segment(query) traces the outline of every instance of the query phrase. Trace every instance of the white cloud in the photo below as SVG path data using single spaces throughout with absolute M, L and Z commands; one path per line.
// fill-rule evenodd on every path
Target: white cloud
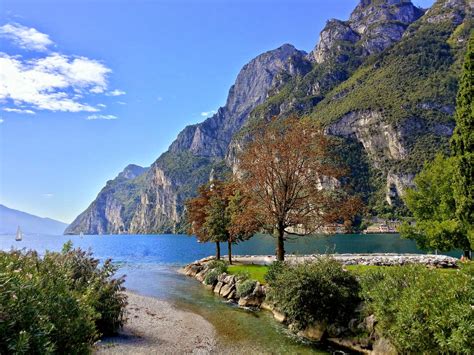
M 47 199 L 54 197 L 54 194 L 50 193 L 45 193 L 42 195 L 44 198 L 49 198 Z
M 33 108 L 43 110 L 77 112 L 84 111 L 97 113 L 98 109 L 88 104 L 79 101 L 83 93 L 100 88 L 105 91 L 107 87 L 107 75 L 112 71 L 98 61 L 84 57 L 73 57 L 55 53 L 39 59 L 24 60 L 20 57 L 15 57 L 0 52 L 0 100 L 11 100 L 16 105 L 29 105 Z
M 104 104 L 100 103 L 96 105 L 99 107 L 104 108 L 108 107 Z
M 159 96 L 158 98 L 157 96 L 157 101 L 159 102 L 163 101 L 163 97 Z
M 29 28 L 25 26 L 21 25 L 17 23 L 11 23 L 0 26 L 0 36 L 10 39 L 13 42 L 20 47 L 28 50 L 45 51 L 47 50 L 47 47 L 53 45 L 53 41 L 49 37 L 48 35 L 40 32 L 34 28 Z
M 215 114 L 216 113 L 218 112 L 215 110 L 210 110 L 212 111 L 202 112 L 201 111 L 201 115 L 202 117 L 206 117 L 206 118 L 211 116 Z
M 0 118 L 0 124 L 3 123 L 4 123 L 4 119 Z
M 27 109 L 8 108 L 3 108 L 3 111 L 16 113 L 21 114 L 28 114 L 32 115 L 37 114 L 34 111 Z
M 93 114 L 95 115 L 90 115 L 85 119 L 90 120 L 113 120 L 118 119 L 118 117 L 114 115 L 107 115 Z
M 126 105 L 126 102 L 121 101 L 117 101 L 116 103 L 122 105 Z
M 127 92 L 117 89 L 114 90 L 107 93 L 105 94 L 108 96 L 119 96 L 127 94 L 125 93 Z

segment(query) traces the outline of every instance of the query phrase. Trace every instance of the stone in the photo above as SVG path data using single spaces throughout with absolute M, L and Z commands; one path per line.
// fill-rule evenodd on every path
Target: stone
M 217 280 L 220 282 L 225 283 L 225 280 L 228 274 L 227 273 L 223 273 L 219 275 L 218 276 Z
M 396 355 L 397 353 L 395 347 L 391 344 L 389 340 L 385 338 L 378 338 L 373 345 L 372 355 Z
M 224 284 L 222 282 L 218 282 L 215 286 L 214 289 L 214 293 L 219 294 L 221 289 Z
M 220 290 L 219 294 L 223 297 L 228 297 L 231 292 L 235 290 L 235 286 L 234 286 L 230 284 L 223 284 L 223 285 Z
M 370 315 L 364 319 L 364 324 L 367 331 L 371 334 L 374 332 L 377 321 L 375 317 L 375 315 Z
M 228 275 L 224 280 L 225 283 L 228 284 L 235 284 L 236 282 L 236 276 L 234 275 Z
M 316 324 L 309 326 L 303 330 L 299 332 L 298 333 L 299 336 L 303 337 L 312 341 L 322 341 L 326 336 L 326 330 L 327 328 L 325 324 L 321 323 L 316 323 Z
M 199 273 L 195 275 L 195 277 L 198 281 L 203 282 L 207 274 L 208 270 L 208 269 L 203 268 L 205 269 L 202 269 Z
M 286 323 L 287 319 L 286 315 L 285 314 L 274 309 L 273 309 L 272 313 L 275 320 L 280 323 Z
M 274 308 L 273 304 L 269 303 L 268 304 L 265 300 L 263 303 L 262 301 L 261 307 L 260 305 L 261 309 L 263 309 L 269 311 L 273 311 L 274 309 Z
M 235 289 L 231 291 L 227 297 L 227 299 L 235 299 L 236 297 L 236 291 Z
M 260 306 L 263 301 L 263 299 L 252 294 L 244 297 L 241 297 L 238 302 L 239 306 L 244 307 L 260 307 Z

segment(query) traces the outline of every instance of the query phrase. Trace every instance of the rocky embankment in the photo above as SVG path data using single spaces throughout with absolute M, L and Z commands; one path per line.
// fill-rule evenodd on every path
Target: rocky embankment
M 405 254 L 383 253 L 377 254 L 333 254 L 329 256 L 344 265 L 391 266 L 414 264 L 426 265 L 430 267 L 445 268 L 455 268 L 458 261 L 456 258 L 444 255 L 420 254 Z M 244 256 L 235 256 L 234 260 L 239 263 L 261 265 L 269 265 L 276 260 L 275 256 L 250 255 Z M 315 260 L 322 255 L 316 254 L 311 255 L 286 255 L 286 261 L 291 262 L 309 262 Z
M 345 327 L 323 324 L 316 324 L 297 332 L 294 324 L 288 324 L 286 315 L 278 311 L 278 306 L 267 299 L 267 287 L 257 281 L 247 280 L 225 272 L 209 277 L 217 271 L 211 266 L 216 257 L 207 257 L 187 265 L 180 271 L 185 275 L 193 277 L 217 295 L 237 304 L 241 307 L 257 309 L 264 309 L 272 312 L 275 320 L 288 326 L 289 330 L 306 339 L 319 342 L 324 341 L 335 346 L 345 348 L 358 353 L 375 354 L 385 354 L 396 353 L 393 347 L 386 339 L 378 337 L 374 327 L 377 321 L 373 315 L 361 319 L 356 317 Z M 413 264 L 419 264 L 439 268 L 455 268 L 458 260 L 452 257 L 441 255 L 395 254 L 335 254 L 330 256 L 343 264 L 348 265 L 395 266 Z M 268 265 L 275 261 L 275 256 L 235 256 L 233 259 L 236 264 Z M 322 255 L 313 255 L 297 256 L 287 255 L 286 260 L 291 263 L 308 262 L 315 260 Z M 353 336 L 363 332 L 365 337 Z M 247 287 L 243 287 L 245 282 Z

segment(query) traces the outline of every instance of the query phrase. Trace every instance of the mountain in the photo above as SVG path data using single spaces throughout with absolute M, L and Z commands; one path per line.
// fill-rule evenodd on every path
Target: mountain
M 20 226 L 23 232 L 27 234 L 37 234 L 58 235 L 62 235 L 68 224 L 48 218 L 44 218 L 32 215 L 27 213 L 12 209 L 0 204 L 0 234 L 15 234 L 17 230 L 18 226 Z
M 226 104 L 213 116 L 201 123 L 186 127 L 171 145 L 149 168 L 125 179 L 123 173 L 107 184 L 94 201 L 67 229 L 66 233 L 150 233 L 182 231 L 185 200 L 194 195 L 198 186 L 208 181 L 210 176 L 220 176 L 237 169 L 237 155 L 249 138 L 247 129 L 255 120 L 268 120 L 275 116 L 308 115 L 321 122 L 327 134 L 337 137 L 339 153 L 352 168 L 351 183 L 368 205 L 372 214 L 395 216 L 404 210 L 400 197 L 424 162 L 440 150 L 447 149 L 447 143 L 454 127 L 453 113 L 461 60 L 472 25 L 472 3 L 464 0 L 439 0 L 427 11 L 416 7 L 409 0 L 361 0 L 347 21 L 329 20 L 320 35 L 318 43 L 309 54 L 288 44 L 259 55 L 243 67 L 229 92 Z

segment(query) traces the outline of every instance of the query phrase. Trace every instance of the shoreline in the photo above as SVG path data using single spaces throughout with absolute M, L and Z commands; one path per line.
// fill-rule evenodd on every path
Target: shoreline
M 127 322 L 117 335 L 103 338 L 94 346 L 94 353 L 99 354 L 173 354 L 177 353 L 208 354 L 216 350 L 216 332 L 212 324 L 199 315 L 191 312 L 178 309 L 170 303 L 153 297 L 140 295 L 126 290 L 128 301 L 126 312 Z

